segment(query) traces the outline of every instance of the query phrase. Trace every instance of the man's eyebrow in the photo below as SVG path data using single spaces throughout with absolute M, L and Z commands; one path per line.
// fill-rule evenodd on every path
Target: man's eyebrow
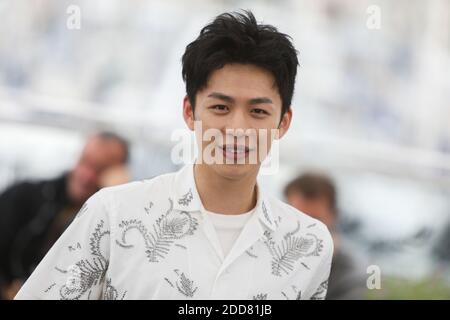
M 210 94 L 209 93 L 208 97 L 219 99 L 229 103 L 234 103 L 235 101 L 235 99 L 231 97 L 221 93 L 217 92 L 214 92 Z M 266 97 L 257 97 L 259 98 L 254 98 L 249 100 L 249 104 L 251 105 L 260 104 L 273 104 L 273 102 L 270 98 Z
M 225 101 L 225 102 L 232 103 L 235 101 L 234 98 L 231 97 L 221 93 L 215 92 L 212 93 L 207 96 L 213 98 L 214 98 Z
M 260 97 L 256 98 L 250 99 L 250 103 L 251 105 L 258 104 L 273 104 L 272 100 L 270 98 L 266 97 Z

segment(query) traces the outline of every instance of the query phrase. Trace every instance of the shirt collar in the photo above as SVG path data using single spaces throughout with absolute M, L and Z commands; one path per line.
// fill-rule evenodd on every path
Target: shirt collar
M 202 207 L 201 201 L 196 186 L 194 176 L 194 164 L 187 164 L 181 168 L 177 173 L 176 171 L 172 187 L 172 196 L 175 210 L 186 211 L 190 212 L 195 211 L 200 211 Z M 269 201 L 257 183 L 257 203 L 255 209 L 255 214 L 258 215 L 259 220 L 267 227 L 273 231 L 276 227 Z
M 174 203 L 174 209 L 184 211 L 200 211 L 201 207 L 201 201 L 196 188 L 194 177 L 194 168 L 193 164 L 187 164 L 181 168 L 178 172 L 176 172 L 172 187 L 172 195 Z

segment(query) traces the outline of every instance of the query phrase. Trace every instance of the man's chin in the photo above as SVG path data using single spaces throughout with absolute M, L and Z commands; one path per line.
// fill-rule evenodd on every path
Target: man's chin
M 225 163 L 223 164 L 213 164 L 212 166 L 215 172 L 219 175 L 225 178 L 235 180 L 239 180 L 259 170 L 260 165 L 256 164 L 249 164 L 229 163 Z

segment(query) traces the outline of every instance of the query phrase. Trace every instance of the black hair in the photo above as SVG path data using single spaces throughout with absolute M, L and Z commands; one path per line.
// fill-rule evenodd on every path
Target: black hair
M 272 25 L 258 24 L 253 14 L 249 11 L 225 13 L 218 16 L 201 30 L 199 36 L 187 46 L 182 58 L 182 75 L 185 82 L 187 95 L 191 104 L 195 108 L 195 97 L 197 92 L 206 86 L 209 77 L 211 73 L 227 64 L 233 63 L 252 64 L 269 71 L 273 76 L 282 101 L 282 116 L 289 110 L 293 95 L 298 63 L 297 52 L 293 45 L 289 36 L 280 32 Z

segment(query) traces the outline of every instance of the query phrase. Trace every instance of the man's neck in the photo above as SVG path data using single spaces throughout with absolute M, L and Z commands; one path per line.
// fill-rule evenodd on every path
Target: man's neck
M 256 174 L 251 174 L 238 180 L 228 179 L 217 174 L 212 168 L 205 164 L 194 164 L 194 175 L 197 189 L 204 208 L 209 211 L 224 214 L 239 214 L 247 212 L 255 207 L 257 195 L 256 188 Z

